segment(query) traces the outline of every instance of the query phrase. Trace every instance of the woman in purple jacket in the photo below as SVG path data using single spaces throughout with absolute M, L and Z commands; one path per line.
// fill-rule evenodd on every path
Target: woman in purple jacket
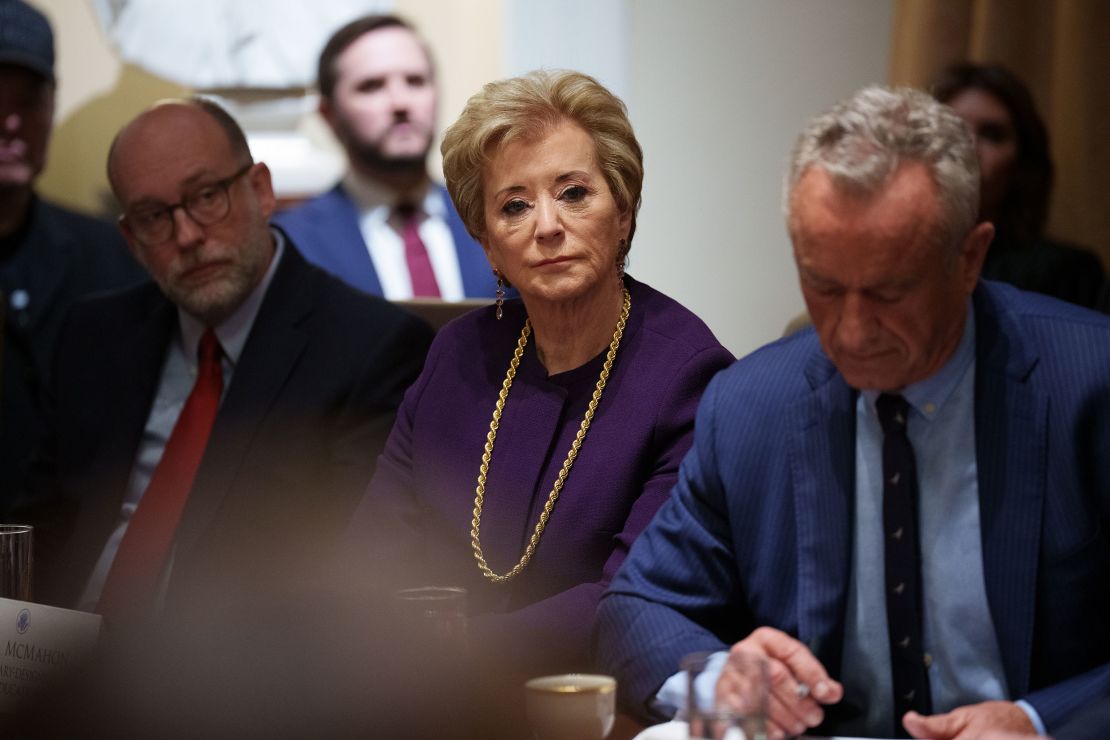
M 667 496 L 690 444 L 697 402 L 710 377 L 733 360 L 701 320 L 673 300 L 624 274 L 625 261 L 634 233 L 643 175 L 642 155 L 622 102 L 589 76 L 572 72 L 537 72 L 489 84 L 471 98 L 442 144 L 447 187 L 469 231 L 481 244 L 501 286 L 513 285 L 521 296 L 467 314 L 440 330 L 419 380 L 408 391 L 374 478 L 351 531 L 366 564 L 405 573 L 400 582 L 466 587 L 471 645 L 486 655 L 508 659 L 514 672 L 530 675 L 589 668 L 589 640 L 596 604 L 632 543 Z

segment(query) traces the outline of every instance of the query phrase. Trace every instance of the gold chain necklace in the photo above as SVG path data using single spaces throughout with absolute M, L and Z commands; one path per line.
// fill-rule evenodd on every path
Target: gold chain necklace
M 506 574 L 500 575 L 490 569 L 483 555 L 479 537 L 479 531 L 488 471 L 503 410 L 531 331 L 530 320 L 526 319 L 524 326 L 496 403 L 486 440 L 478 477 L 471 529 L 471 547 L 479 568 L 487 579 L 495 583 L 505 583 L 517 576 L 531 561 L 558 498 L 580 449 L 592 421 L 617 353 L 629 313 L 631 303 L 629 291 L 623 288 L 623 303 L 619 318 L 600 376 L 579 429 L 547 500 L 528 544 L 519 562 Z

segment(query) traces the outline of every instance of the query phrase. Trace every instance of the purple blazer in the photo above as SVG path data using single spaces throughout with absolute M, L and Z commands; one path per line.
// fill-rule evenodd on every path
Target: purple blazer
M 596 605 L 631 545 L 667 497 L 676 480 L 680 462 L 690 448 L 697 402 L 710 378 L 734 359 L 701 320 L 675 301 L 627 277 L 632 303 L 624 335 L 599 407 L 530 565 L 509 584 L 494 584 L 483 578 L 472 553 L 470 532 L 477 477 L 495 403 L 526 316 L 520 300 L 506 301 L 502 321 L 496 321 L 493 307 L 478 309 L 450 323 L 438 334 L 419 380 L 408 390 L 375 475 L 349 531 L 347 550 L 368 567 L 403 572 L 408 585 L 453 585 L 467 588 L 472 645 L 510 660 L 512 669 L 528 675 L 589 668 L 589 641 Z M 520 559 L 580 424 L 604 362 L 605 352 L 578 369 L 548 377 L 531 342 L 527 346 L 504 410 L 489 471 L 480 531 L 483 554 L 494 572 L 507 573 Z

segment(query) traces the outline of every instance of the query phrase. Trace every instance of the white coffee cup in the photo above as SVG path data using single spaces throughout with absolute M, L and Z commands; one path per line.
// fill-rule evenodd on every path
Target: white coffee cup
M 526 708 L 528 720 L 537 740 L 603 740 L 612 730 L 615 720 L 616 680 L 610 676 L 591 674 L 564 674 L 531 679 L 526 682 Z

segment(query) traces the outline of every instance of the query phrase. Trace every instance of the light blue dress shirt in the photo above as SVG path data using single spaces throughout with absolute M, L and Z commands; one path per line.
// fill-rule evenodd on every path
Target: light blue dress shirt
M 923 634 L 934 713 L 946 712 L 959 706 L 1008 696 L 1004 670 L 987 599 L 983 570 L 974 423 L 975 341 L 974 315 L 969 303 L 964 333 L 955 353 L 935 375 L 901 390 L 911 407 L 908 432 L 915 456 L 919 486 L 918 519 L 923 601 Z M 857 400 L 856 481 L 852 576 L 849 584 L 842 676 L 847 692 L 861 700 L 864 710 L 860 727 L 895 727 L 884 587 L 882 434 L 874 404 L 879 392 L 864 390 Z
M 915 453 L 919 487 L 919 539 L 922 558 L 923 626 L 934 714 L 986 700 L 1005 700 L 1009 695 L 997 638 L 987 599 L 983 567 L 974 424 L 975 344 L 974 314 L 969 300 L 965 328 L 956 352 L 936 374 L 901 391 L 911 407 L 908 433 Z M 853 562 L 848 592 L 842 677 L 847 693 L 861 703 L 865 713 L 843 731 L 862 733 L 868 728 L 895 726 L 886 615 L 882 510 L 882 433 L 875 408 L 878 391 L 861 391 L 857 403 L 855 512 L 853 535 Z M 655 698 L 657 708 L 664 712 L 684 705 L 685 677 L 676 673 L 665 682 Z M 1030 704 L 1018 702 L 1041 734 L 1044 726 Z M 706 680 L 697 690 L 712 689 L 712 682 Z M 723 668 L 725 653 L 720 653 L 719 666 Z

